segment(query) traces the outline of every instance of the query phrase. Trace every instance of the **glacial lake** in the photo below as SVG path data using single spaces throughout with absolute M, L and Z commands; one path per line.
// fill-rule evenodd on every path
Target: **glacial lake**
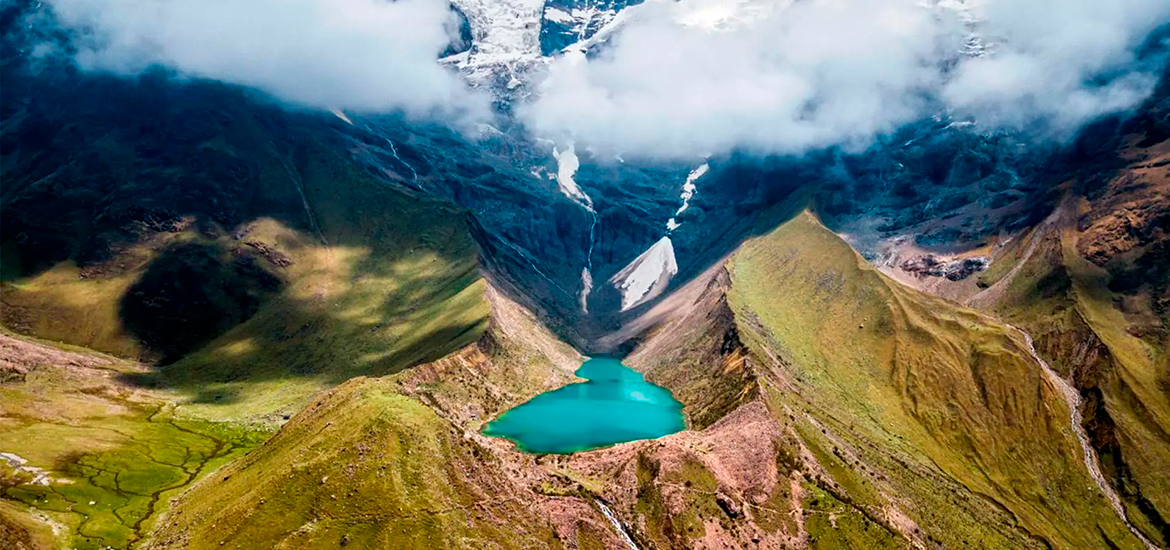
M 588 381 L 568 385 L 539 395 L 507 411 L 485 427 L 483 434 L 510 439 L 524 452 L 564 454 L 594 449 L 630 441 L 656 438 L 680 431 L 686 428 L 681 405 L 668 390 L 645 381 L 641 374 L 623 365 L 619 359 L 608 357 L 595 357 L 585 361 L 575 374 Z

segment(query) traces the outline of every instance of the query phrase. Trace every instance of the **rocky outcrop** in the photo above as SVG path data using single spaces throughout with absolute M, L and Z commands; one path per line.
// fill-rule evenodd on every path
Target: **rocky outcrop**
M 924 255 L 907 259 L 900 264 L 901 269 L 918 277 L 943 277 L 952 281 L 960 281 L 975 273 L 985 270 L 991 261 L 985 257 L 957 258 L 953 259 L 941 258 L 932 254 L 924 254 Z
M 1089 201 L 1090 208 L 1078 219 L 1078 229 L 1083 233 L 1076 248 L 1082 255 L 1099 266 L 1105 266 L 1113 257 L 1170 237 L 1170 150 L 1170 142 L 1159 144 L 1147 149 L 1135 148 L 1125 154 L 1134 156 L 1131 164 L 1107 184 L 1100 197 Z
M 26 375 L 40 366 L 51 364 L 95 368 L 110 364 L 110 361 L 89 354 L 73 353 L 46 346 L 33 344 L 27 341 L 0 332 L 0 384 L 22 382 Z
M 546 56 L 555 55 L 568 46 L 587 40 L 612 21 L 620 10 L 639 3 L 643 0 L 608 0 L 592 1 L 570 0 L 552 0 L 545 2 L 540 25 L 540 46 L 541 54 Z

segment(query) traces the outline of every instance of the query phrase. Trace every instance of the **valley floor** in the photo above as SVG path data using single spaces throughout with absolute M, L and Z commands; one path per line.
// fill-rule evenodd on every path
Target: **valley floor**
M 57 538 L 78 549 L 126 548 L 147 537 L 161 511 L 190 484 L 257 446 L 272 433 L 268 429 L 240 424 L 177 418 L 174 413 L 175 396 L 140 388 L 126 382 L 124 376 L 144 371 L 145 367 L 85 350 L 68 351 L 40 342 L 6 333 L 0 335 L 0 469 L 0 490 L 8 503 L 0 519 L 13 524 L 42 523 Z

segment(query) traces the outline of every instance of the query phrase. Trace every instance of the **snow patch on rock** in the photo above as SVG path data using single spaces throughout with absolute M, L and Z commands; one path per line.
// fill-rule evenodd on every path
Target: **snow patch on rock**
M 531 66 L 541 63 L 539 35 L 545 0 L 454 0 L 454 4 L 466 15 L 473 34 L 473 47 L 466 52 L 443 59 L 460 69 L 472 84 L 476 86 L 494 81 L 507 82 L 508 88 L 514 88 L 524 81 L 523 75 Z
M 675 4 L 674 21 L 682 26 L 699 28 L 709 32 L 728 30 L 747 25 L 766 17 L 775 11 L 783 10 L 793 3 L 792 0 L 772 1 L 744 0 L 686 0 Z
M 556 179 L 560 190 L 563 194 L 589 211 L 594 212 L 591 198 L 583 192 L 575 181 L 574 177 L 580 166 L 580 162 L 571 143 L 563 152 L 554 147 L 553 155 L 557 162 L 557 168 Z
M 709 164 L 705 163 L 689 173 L 681 194 L 682 204 L 676 212 L 675 216 L 680 215 L 688 209 L 690 199 L 693 198 L 696 188 L 695 182 L 709 171 Z
M 579 297 L 579 302 L 583 313 L 588 314 L 588 300 L 593 288 L 593 282 L 592 275 L 588 267 L 584 267 L 581 274 L 582 288 Z
M 675 219 L 689 208 L 689 202 L 694 196 L 697 187 L 695 182 L 709 171 L 709 164 L 705 163 L 691 171 L 684 184 L 680 196 L 682 203 L 674 215 L 667 222 L 667 231 L 674 231 L 682 225 Z
M 664 236 L 615 275 L 609 281 L 622 295 L 622 312 L 656 297 L 667 288 L 672 277 L 679 272 L 672 241 L 668 236 Z
M 569 13 L 554 7 L 545 8 L 544 17 L 546 20 L 564 23 L 571 23 L 575 21 L 574 17 Z

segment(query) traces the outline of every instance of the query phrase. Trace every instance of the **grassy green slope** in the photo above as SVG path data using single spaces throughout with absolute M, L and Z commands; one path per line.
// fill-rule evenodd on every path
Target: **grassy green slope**
M 150 375 L 147 367 L 74 347 L 72 351 L 29 344 L 19 337 L 0 340 L 5 353 L 21 359 L 16 371 L 0 371 L 0 450 L 14 452 L 49 472 L 54 481 L 43 487 L 4 472 L 4 519 L 10 531 L 26 524 L 43 529 L 44 524 L 30 519 L 25 510 L 34 510 L 65 528 L 57 542 L 81 549 L 137 546 L 153 530 L 153 545 L 184 548 L 217 547 L 225 539 L 234 547 L 269 548 L 278 543 L 290 548 L 335 547 L 345 541 L 363 547 L 472 548 L 499 542 L 505 548 L 557 545 L 549 519 L 526 505 L 539 496 L 511 477 L 517 464 L 499 459 L 521 457 L 507 443 L 474 434 L 480 423 L 542 391 L 567 383 L 582 357 L 549 334 L 532 315 L 481 282 L 471 286 L 479 303 L 492 302 L 494 329 L 473 344 L 435 361 L 378 378 L 357 377 L 317 397 L 259 449 L 251 450 L 270 434 L 233 422 L 212 422 L 179 417 L 172 402 L 186 400 L 187 388 L 145 389 L 129 382 Z M 181 509 L 160 523 L 157 517 L 182 495 Z M 169 368 L 180 369 L 206 352 L 201 351 Z M 254 358 L 279 349 L 257 347 Z M 215 472 L 188 494 L 188 486 Z M 203 412 L 196 403 L 178 408 Z
M 1067 218 L 1027 235 L 1005 263 L 1019 263 L 1019 269 L 1010 277 L 1003 273 L 1003 296 L 986 306 L 1000 316 L 1028 330 L 1034 336 L 1039 353 L 1058 371 L 1078 387 L 1086 404 L 1082 408 L 1087 429 L 1111 484 L 1118 489 L 1131 520 L 1151 539 L 1166 545 L 1170 540 L 1170 527 L 1167 523 L 1170 496 L 1170 395 L 1167 391 L 1170 359 L 1156 331 L 1143 338 L 1141 332 L 1128 329 L 1148 320 L 1139 307 L 1129 316 L 1116 306 L 1133 299 L 1109 290 L 1109 273 L 1078 255 L 1076 244 L 1080 236 Z
M 1108 540 L 1121 547 L 1137 547 L 1138 543 L 1114 515 L 1084 468 L 1078 442 L 1068 428 L 1068 410 L 1013 332 L 975 312 L 901 286 L 876 271 L 807 213 L 746 244 L 731 262 L 732 286 L 729 300 L 739 319 L 741 337 L 757 357 L 777 356 L 787 378 L 785 391 L 777 384 L 767 392 L 774 410 L 794 410 L 819 423 L 797 428 L 807 441 L 821 439 L 823 448 L 852 447 L 864 462 L 881 469 L 880 490 L 868 499 L 893 498 L 932 539 L 949 544 L 976 543 L 1009 549 L 1042 540 L 1061 548 L 1098 547 Z M 1002 525 L 1005 511 L 1022 529 Z M 853 475 L 868 479 L 855 462 Z
M 386 379 L 354 379 L 313 402 L 260 449 L 218 473 L 185 497 L 179 513 L 171 516 L 176 525 L 162 529 L 158 547 L 207 548 L 334 548 L 347 543 L 359 548 L 468 548 L 499 544 L 501 548 L 517 548 L 553 542 L 552 529 L 512 495 L 505 471 L 492 468 L 490 453 L 423 404 L 397 392 L 393 382 Z
M 79 548 L 124 548 L 144 538 L 168 503 L 191 483 L 260 443 L 270 432 L 252 427 L 256 422 L 275 423 L 299 410 L 314 396 L 353 377 L 385 375 L 450 354 L 481 338 L 489 323 L 489 307 L 463 211 L 386 186 L 355 169 L 343 149 L 312 136 L 289 140 L 266 110 L 224 102 L 230 123 L 212 128 L 209 140 L 195 147 L 193 166 L 154 165 L 79 147 L 77 155 L 105 158 L 110 165 L 136 173 L 136 179 L 69 174 L 68 185 L 105 195 L 94 223 L 130 212 L 132 231 L 117 233 L 106 257 L 62 261 L 24 274 L 9 269 L 0 289 L 0 321 L 18 332 L 97 349 L 120 357 L 161 362 L 151 368 L 99 354 L 101 366 L 84 371 L 47 363 L 18 378 L 6 377 L 0 360 L 0 451 L 15 452 L 62 481 L 45 486 L 23 484 L 5 491 L 5 506 L 36 510 L 61 526 L 60 543 Z M 156 214 L 141 214 L 138 207 L 172 216 L 162 229 L 149 224 Z M 73 203 L 31 200 L 82 217 Z M 116 136 L 98 144 L 134 156 Z M 224 165 L 247 168 L 239 180 L 217 170 Z M 31 183 L 24 191 L 34 198 L 44 187 Z M 84 249 L 90 237 L 82 232 L 75 243 Z M 6 249 L 5 264 L 18 255 Z

